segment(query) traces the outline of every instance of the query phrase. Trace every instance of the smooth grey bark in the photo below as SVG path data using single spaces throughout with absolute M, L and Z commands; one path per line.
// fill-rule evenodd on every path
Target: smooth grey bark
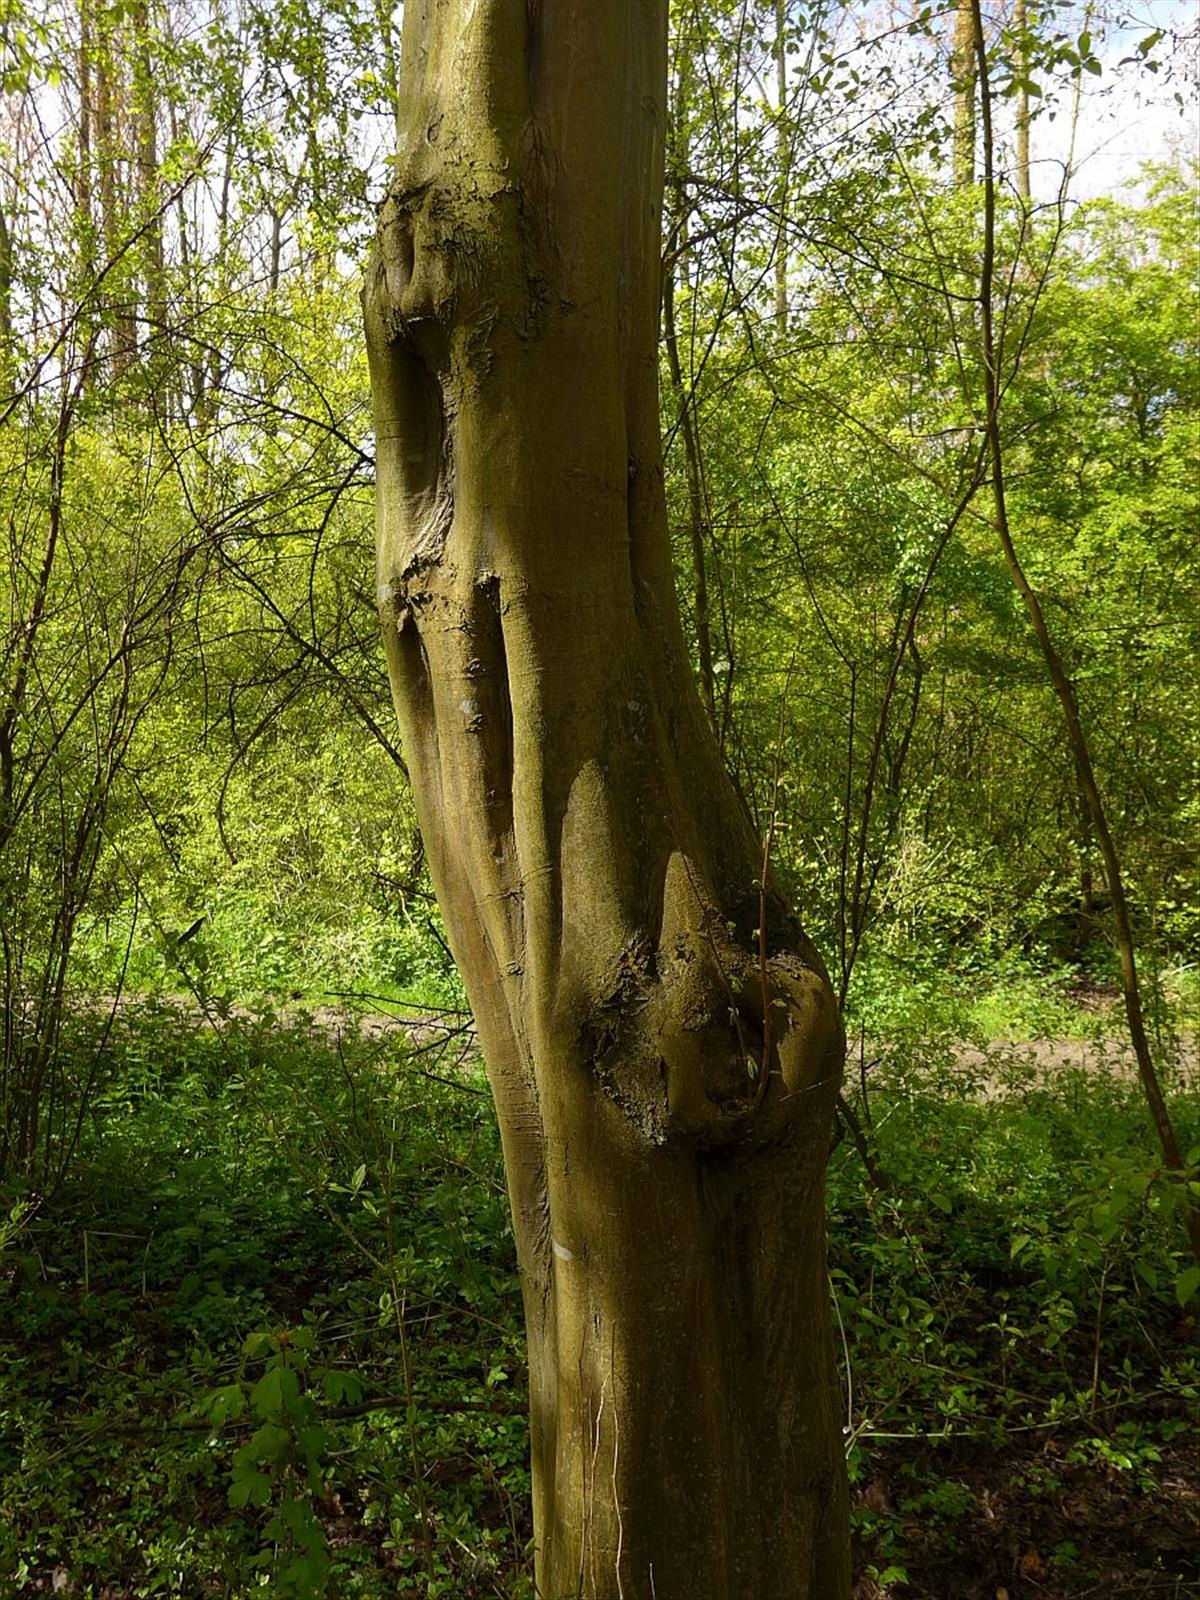
M 666 0 L 600 5 L 586 0 L 410 0 L 401 47 L 403 139 L 364 293 L 377 436 L 379 597 L 393 690 L 431 872 L 480 1031 L 503 1140 L 528 1329 L 537 1582 L 543 1600 L 848 1600 L 849 1574 L 845 1479 L 824 1259 L 823 1176 L 844 1045 L 835 1002 L 821 961 L 763 872 L 763 851 L 727 776 L 690 672 L 671 574 L 663 493 L 657 376 L 666 47 Z

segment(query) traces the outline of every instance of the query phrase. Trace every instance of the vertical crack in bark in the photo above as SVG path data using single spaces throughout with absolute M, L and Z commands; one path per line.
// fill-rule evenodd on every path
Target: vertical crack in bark
M 506 976 L 519 978 L 525 966 L 525 937 L 523 891 L 514 831 L 514 731 L 513 708 L 501 607 L 501 584 L 496 574 L 487 574 L 474 581 L 465 674 L 467 694 L 462 703 L 468 732 L 477 743 L 482 793 L 482 811 L 495 879 L 490 891 L 504 910 L 508 930 L 504 958 Z

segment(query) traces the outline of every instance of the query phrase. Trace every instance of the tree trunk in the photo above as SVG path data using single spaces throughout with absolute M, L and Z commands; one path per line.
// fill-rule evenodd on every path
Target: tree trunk
M 86 275 L 93 270 L 95 252 L 93 234 L 93 132 L 95 117 L 93 98 L 93 58 L 94 46 L 90 12 L 92 0 L 80 0 L 79 11 L 80 44 L 78 58 L 79 104 L 77 175 L 75 190 L 75 224 L 81 240 L 81 263 Z
M 677 271 L 686 258 L 689 242 L 689 204 L 686 186 L 688 154 L 687 126 L 690 107 L 692 77 L 690 57 L 684 51 L 681 55 L 674 124 L 671 133 L 673 223 L 670 248 L 663 270 L 663 339 L 684 452 L 694 590 L 694 613 L 701 695 L 714 728 L 718 728 L 707 573 L 708 515 L 693 382 L 685 381 L 676 330 L 675 295 Z
M 1017 64 L 1021 80 L 1016 97 L 1015 127 L 1016 133 L 1016 190 L 1019 198 L 1028 205 L 1031 199 L 1030 168 L 1030 98 L 1027 83 L 1030 69 L 1027 9 L 1025 0 L 1014 0 L 1014 26 L 1017 36 Z
M 481 1034 L 503 1139 L 528 1326 L 537 1580 L 543 1600 L 845 1600 L 849 1593 L 845 1485 L 823 1245 L 823 1172 L 844 1043 L 822 963 L 774 889 L 761 890 L 762 852 L 725 772 L 691 678 L 670 570 L 661 469 L 656 356 L 666 43 L 666 0 L 607 6 L 584 0 L 413 0 L 405 9 L 401 72 L 404 137 L 364 295 L 378 446 L 378 583 L 390 672 L 430 868 Z
M 166 330 L 165 269 L 157 139 L 157 99 L 155 75 L 155 42 L 152 35 L 147 0 L 137 0 L 132 15 L 134 62 L 134 112 L 138 173 L 138 196 L 142 212 L 144 234 L 143 267 L 149 339 L 163 340 Z
M 789 292 L 788 279 L 788 210 L 790 198 L 791 138 L 789 124 L 787 60 L 787 0 L 775 0 L 775 32 L 774 47 L 778 106 L 776 125 L 778 174 L 775 200 L 777 215 L 774 268 L 775 278 L 775 295 L 774 316 L 777 335 L 782 339 L 786 337 L 788 329 Z
M 976 128 L 976 77 L 974 43 L 974 26 L 971 0 L 955 0 L 951 69 L 954 111 L 953 132 L 953 181 L 956 188 L 971 186 L 975 178 Z
M 1193 1254 L 1200 1262 L 1200 1213 L 1189 1189 L 1190 1177 L 1156 1069 L 1145 1024 L 1132 921 L 1126 896 L 1120 858 L 1096 776 L 1080 711 L 1075 682 L 1066 669 L 1049 630 L 1040 597 L 1028 579 L 1013 540 L 1008 515 L 1000 416 L 1003 387 L 993 315 L 996 231 L 996 206 L 991 86 L 980 0 L 972 0 L 973 33 L 979 76 L 983 144 L 984 232 L 980 271 L 980 328 L 985 389 L 985 426 L 990 460 L 996 528 L 1010 576 L 1024 603 L 1063 716 L 1078 783 L 1104 867 L 1110 897 L 1128 1029 L 1140 1079 L 1159 1141 L 1166 1169 L 1181 1186 L 1180 1209 Z
M 116 266 L 121 262 L 125 240 L 125 211 L 122 179 L 124 90 L 119 49 L 119 22 L 103 11 L 98 19 L 94 65 L 95 87 L 95 147 L 98 167 L 102 238 L 115 299 L 112 308 L 114 366 L 119 373 L 128 369 L 136 353 L 137 327 L 133 283 L 128 265 Z
M 0 399 L 8 400 L 12 392 L 15 362 L 15 349 L 13 315 L 13 246 L 7 218 L 7 197 L 0 194 Z

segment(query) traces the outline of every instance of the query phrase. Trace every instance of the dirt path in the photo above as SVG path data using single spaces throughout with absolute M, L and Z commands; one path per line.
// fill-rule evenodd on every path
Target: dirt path
M 1137 1077 L 1136 1061 L 1128 1040 L 1109 1037 L 1089 1040 L 1041 1038 L 1025 1041 L 991 1040 L 985 1048 L 964 1044 L 954 1046 L 955 1067 L 968 1079 L 979 1079 L 985 1088 L 1010 1086 L 1015 1076 L 1049 1084 L 1067 1074 L 1081 1071 L 1132 1081 Z M 1172 1048 L 1157 1051 L 1159 1071 L 1168 1082 L 1177 1073 L 1181 1086 L 1200 1084 L 1200 1039 L 1194 1032 L 1179 1036 Z
M 1041 1037 L 1027 1040 L 993 1039 L 984 1044 L 934 1041 L 924 1048 L 902 1048 L 884 1041 L 851 1041 L 846 1073 L 849 1088 L 860 1082 L 861 1054 L 864 1050 L 870 1087 L 911 1087 L 914 1081 L 942 1080 L 950 1067 L 957 1087 L 990 1099 L 1035 1085 L 1052 1086 L 1055 1080 L 1080 1071 L 1132 1082 L 1137 1078 L 1136 1064 L 1128 1040 L 1116 1034 L 1083 1039 Z M 343 1001 L 309 1007 L 289 1003 L 273 1010 L 284 1025 L 307 1023 L 318 1034 L 330 1039 L 355 1037 L 384 1046 L 403 1040 L 423 1053 L 459 1066 L 476 1058 L 478 1050 L 472 1017 L 464 1009 L 411 1006 L 398 1002 L 390 1012 L 369 1008 L 381 997 L 363 996 L 362 1006 Z M 1200 1034 L 1188 1030 L 1155 1052 L 1167 1087 L 1200 1093 Z M 225 1018 L 188 995 L 161 996 L 156 1003 L 211 1027 L 258 1021 L 268 1008 L 234 1006 Z M 140 997 L 128 996 L 117 1004 L 120 1012 L 136 1010 Z M 95 1001 L 96 1009 L 107 1010 L 113 1003 L 110 996 Z

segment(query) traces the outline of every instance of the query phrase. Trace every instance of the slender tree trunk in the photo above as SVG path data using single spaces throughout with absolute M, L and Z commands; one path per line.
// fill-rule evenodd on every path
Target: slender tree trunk
M 786 47 L 788 0 L 775 0 L 775 58 L 778 104 L 776 127 L 778 172 L 776 196 L 777 227 L 775 246 L 775 321 L 777 334 L 782 338 L 786 336 L 788 325 L 788 249 L 787 224 L 790 193 L 791 139 L 788 114 L 788 88 Z
M 178 189 L 175 200 L 175 220 L 179 257 L 179 297 L 182 304 L 190 307 L 193 317 L 198 312 L 201 301 L 201 294 L 196 267 L 197 252 L 192 247 L 186 197 L 183 189 Z M 181 410 L 186 411 L 189 406 L 199 415 L 203 414 L 206 381 L 204 349 L 200 342 L 191 342 L 187 359 L 189 393 L 180 395 Z M 169 131 L 173 145 L 178 140 L 178 112 L 173 96 L 168 94 L 166 101 Z
M 707 570 L 708 518 L 693 387 L 684 378 L 676 324 L 675 297 L 678 264 L 685 259 L 688 246 L 689 214 L 686 186 L 687 154 L 687 121 L 691 81 L 690 59 L 681 59 L 671 143 L 672 169 L 671 183 L 673 224 L 671 249 L 663 272 L 663 339 L 684 452 L 689 514 L 689 532 L 692 557 L 695 622 L 701 694 L 715 729 L 717 722 Z
M 86 273 L 90 273 L 94 264 L 93 170 L 93 137 L 95 117 L 93 75 L 93 58 L 94 44 L 90 10 L 92 0 L 79 0 L 80 42 L 78 64 L 79 94 L 78 161 L 75 191 L 75 225 L 80 231 L 82 264 Z
M 1019 197 L 1028 204 L 1031 198 L 1030 175 L 1030 101 L 1028 89 L 1025 84 L 1029 69 L 1029 56 L 1027 40 L 1027 13 L 1026 0 L 1014 0 L 1014 24 L 1017 35 L 1018 65 L 1022 80 L 1016 96 L 1016 189 Z
M 210 339 L 205 357 L 195 371 L 194 380 L 198 385 L 195 407 L 198 419 L 208 423 L 215 420 L 222 403 L 222 390 L 226 373 L 221 344 L 215 339 Z M 215 258 L 219 273 L 218 282 L 223 290 L 223 269 L 229 248 L 234 152 L 234 141 L 231 136 L 225 144 L 221 185 L 217 216 L 217 247 Z
M 725 772 L 690 673 L 671 576 L 661 472 L 656 363 L 666 37 L 666 0 L 599 6 L 592 0 L 416 0 L 406 8 L 401 66 L 404 140 L 364 293 L 377 437 L 379 594 L 393 689 L 434 882 L 477 1019 L 500 1121 L 523 1284 L 529 1347 L 537 1580 L 543 1600 L 845 1600 L 849 1593 L 845 1485 L 823 1245 L 823 1172 L 844 1043 L 822 963 L 774 889 L 760 890 L 763 854 Z
M 13 245 L 7 214 L 7 198 L 0 195 L 0 399 L 7 399 L 11 394 L 14 374 L 15 352 L 12 296 L 13 292 Z
M 119 245 L 117 210 L 118 181 L 117 176 L 118 148 L 111 21 L 100 24 L 94 67 L 96 94 L 95 114 L 96 118 L 95 139 L 99 178 L 101 217 L 101 233 L 110 258 L 115 258 Z
M 972 0 L 955 0 L 954 29 L 951 58 L 954 113 L 953 130 L 953 180 L 956 187 L 962 188 L 973 184 L 975 177 L 976 126 L 976 80 Z
M 980 280 L 980 320 L 985 386 L 985 418 L 997 531 L 1012 581 L 1023 601 L 1049 677 L 1061 707 L 1078 782 L 1102 860 L 1111 901 L 1127 1023 L 1139 1076 L 1167 1168 L 1183 1181 L 1185 1165 L 1153 1059 L 1146 1029 L 1136 962 L 1135 943 L 1118 850 L 1108 822 L 1080 712 L 1075 685 L 1063 663 L 1047 624 L 1039 596 L 1029 581 L 1013 542 L 1008 516 L 1000 417 L 1001 387 L 992 303 L 995 262 L 995 186 L 991 91 L 980 0 L 973 0 L 974 40 L 980 80 L 984 170 L 984 233 Z M 1182 1201 L 1183 1218 L 1193 1252 L 1200 1260 L 1200 1214 L 1189 1196 Z
M 273 209 L 269 212 L 271 227 L 269 254 L 268 293 L 273 299 L 278 295 L 281 275 L 283 215 L 282 209 Z
M 102 240 L 109 264 L 117 262 L 122 252 L 126 222 L 122 205 L 121 165 L 123 150 L 123 90 L 116 21 L 106 15 L 98 19 L 94 68 L 96 92 L 95 146 L 98 166 Z M 127 264 L 112 274 L 118 297 L 113 309 L 114 354 L 117 371 L 127 369 L 133 360 L 137 342 L 136 309 L 133 283 Z
M 708 522 L 693 394 L 683 375 L 675 318 L 675 266 L 672 260 L 664 273 L 663 327 L 671 384 L 677 408 L 684 451 L 689 511 L 689 533 L 692 556 L 695 622 L 701 695 L 715 730 L 717 722 L 707 571 Z M 685 238 L 686 221 L 683 221 L 677 238 Z
M 160 337 L 165 333 L 166 305 L 163 233 L 160 205 L 157 139 L 157 97 L 149 9 L 146 0 L 140 0 L 132 19 L 134 46 L 134 118 L 136 129 L 138 176 L 138 196 L 144 217 L 145 236 L 143 263 L 146 309 L 152 333 Z

